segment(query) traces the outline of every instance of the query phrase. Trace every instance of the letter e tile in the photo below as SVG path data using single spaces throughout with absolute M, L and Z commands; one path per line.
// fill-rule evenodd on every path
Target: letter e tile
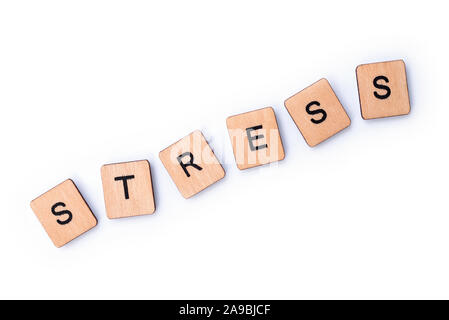
M 235 159 L 238 168 L 242 170 L 278 161 L 283 160 L 285 156 L 276 118 L 273 108 L 267 107 L 264 108 L 232 116 L 228 117 L 226 122 L 232 145 Z

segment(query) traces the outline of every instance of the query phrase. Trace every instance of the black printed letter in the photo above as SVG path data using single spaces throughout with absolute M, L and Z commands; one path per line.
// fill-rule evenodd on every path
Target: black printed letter
M 387 77 L 383 76 L 378 76 L 373 80 L 373 84 L 375 88 L 386 90 L 386 93 L 382 95 L 380 95 L 376 92 L 378 91 L 374 91 L 374 96 L 379 99 L 387 99 L 391 94 L 391 90 L 388 86 L 379 84 L 379 80 L 382 80 L 386 82 L 387 83 L 389 83 L 389 81 Z
M 125 199 L 129 199 L 128 185 L 128 181 L 127 180 L 133 179 L 136 177 L 133 175 L 129 175 L 131 176 L 127 176 L 115 177 L 114 180 L 117 181 L 123 181 L 123 185 L 124 191 Z
M 63 221 L 57 219 L 57 223 L 61 225 L 64 225 L 69 223 L 72 219 L 72 213 L 68 210 L 56 211 L 56 208 L 61 207 L 66 207 L 65 203 L 59 202 L 55 204 L 54 204 L 51 209 L 53 215 L 57 216 L 61 216 L 65 214 L 68 215 L 67 219 Z
M 317 101 L 311 101 L 306 107 L 306 112 L 310 115 L 322 114 L 322 116 L 321 118 L 317 120 L 312 118 L 311 121 L 312 123 L 317 124 L 324 122 L 327 117 L 327 113 L 322 109 L 310 110 L 310 109 L 313 105 L 320 106 L 320 103 Z
M 254 146 L 253 142 L 254 140 L 263 139 L 265 135 L 261 135 L 251 136 L 251 131 L 255 131 L 263 128 L 262 124 L 257 126 L 251 127 L 246 129 L 248 140 L 251 151 L 254 151 L 266 148 L 268 148 L 268 146 L 267 144 L 256 146 Z
M 188 177 L 190 177 L 190 175 L 186 168 L 189 166 L 191 166 L 200 171 L 203 169 L 198 165 L 193 163 L 194 159 L 193 154 L 190 152 L 185 152 L 177 157 L 177 159 L 182 168 L 187 176 Z M 190 159 L 189 162 L 185 163 L 182 162 L 182 160 L 185 156 L 189 156 Z

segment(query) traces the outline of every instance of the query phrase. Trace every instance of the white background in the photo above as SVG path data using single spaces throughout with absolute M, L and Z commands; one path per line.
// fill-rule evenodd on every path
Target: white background
M 0 1 L 0 105 L 1 109 L 0 298 L 340 298 L 449 298 L 448 140 L 448 74 L 447 9 L 441 1 L 299 1 L 48 1 L 13 1 Z M 100 222 L 97 227 L 59 250 L 54 247 L 28 205 L 31 200 L 67 178 L 73 178 Z M 236 168 L 225 122 L 227 116 L 273 105 L 277 116 L 287 158 L 276 165 L 241 171 Z M 153 216 L 113 220 L 106 219 L 100 175 L 101 164 L 147 158 L 151 162 L 157 209 Z M 327 77 L 352 120 L 350 127 L 316 148 L 308 147 L 282 104 L 286 98 L 323 77 Z M 403 58 L 406 63 L 412 111 L 408 116 L 366 121 L 360 115 L 355 70 L 358 64 Z M 226 178 L 187 201 L 179 193 L 158 158 L 159 151 L 196 129 L 202 130 L 227 172 Z

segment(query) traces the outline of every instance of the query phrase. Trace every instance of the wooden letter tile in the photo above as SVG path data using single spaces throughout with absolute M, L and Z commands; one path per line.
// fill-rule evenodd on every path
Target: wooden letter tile
M 108 218 L 112 219 L 142 215 L 152 214 L 155 210 L 155 205 L 151 175 L 150 165 L 147 160 L 136 161 L 104 165 L 101 169 L 101 173 L 104 193 L 105 204 Z
M 405 64 L 404 61 L 400 60 L 385 62 L 361 65 L 357 67 L 356 71 L 360 102 L 361 112 L 363 119 L 371 119 L 404 115 L 410 113 L 410 106 Z
M 215 156 L 204 137 L 200 131 L 194 131 L 194 132 L 165 149 L 161 151 L 159 155 L 162 162 L 180 192 L 185 198 L 189 198 L 211 185 L 220 180 L 225 176 L 225 172 L 221 165 Z
M 52 189 L 31 202 L 31 207 L 40 221 L 49 236 L 57 248 L 59 248 L 97 225 L 97 220 L 93 214 L 72 180 L 67 180 Z
M 322 79 L 289 98 L 285 102 L 285 106 L 307 143 L 311 148 L 324 141 L 349 126 L 351 122 L 346 112 L 338 99 L 329 83 L 326 79 Z
M 242 170 L 266 164 L 277 161 L 283 160 L 285 155 L 274 111 L 271 107 L 265 108 L 228 117 L 226 122 L 232 144 L 237 167 Z

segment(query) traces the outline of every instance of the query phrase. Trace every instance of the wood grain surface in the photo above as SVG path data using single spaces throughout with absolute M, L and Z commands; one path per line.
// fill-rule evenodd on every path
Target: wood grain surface
M 275 114 L 272 106 L 232 116 L 228 117 L 226 122 L 234 153 L 235 160 L 238 168 L 242 170 L 278 161 L 283 160 L 285 156 L 281 138 Z
M 309 146 L 313 147 L 324 141 L 349 126 L 351 121 L 345 110 L 338 99 L 329 83 L 326 79 L 322 79 L 289 98 L 285 102 L 285 106 L 287 110 Z
M 200 131 L 195 131 L 172 145 L 161 151 L 159 156 L 163 164 L 180 192 L 185 198 L 189 198 L 225 177 L 225 171 L 211 149 L 206 140 Z
M 63 182 L 42 195 L 31 202 L 31 207 L 47 233 L 53 242 L 55 246 L 59 248 L 97 225 L 97 220 L 80 193 L 73 181 L 69 179 Z
M 396 60 L 394 61 L 366 64 L 358 66 L 356 70 L 361 112 L 362 116 L 364 120 L 404 115 L 409 114 L 410 110 L 410 105 L 405 64 L 403 60 Z
M 108 218 L 112 219 L 151 214 L 155 212 L 155 205 L 150 167 L 150 163 L 146 160 L 109 164 L 102 166 L 101 171 L 105 205 Z

